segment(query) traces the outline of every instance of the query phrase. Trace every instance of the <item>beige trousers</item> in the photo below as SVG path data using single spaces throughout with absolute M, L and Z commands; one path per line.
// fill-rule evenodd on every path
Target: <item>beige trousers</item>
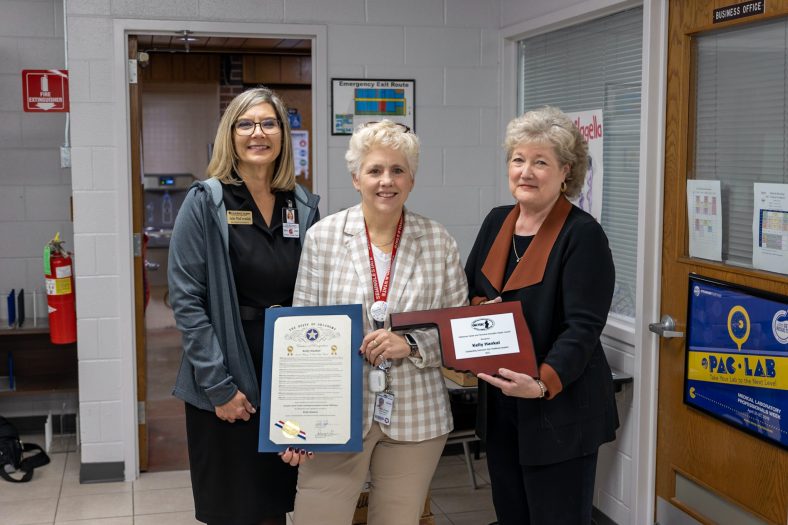
M 383 433 L 378 423 L 373 423 L 370 430 L 363 440 L 363 451 L 355 454 L 317 453 L 314 458 L 299 467 L 297 490 L 293 520 L 295 525 L 350 525 L 363 484 L 369 471 L 371 481 L 368 514 L 368 525 L 417 525 L 421 516 L 431 480 L 448 436 L 446 435 L 420 442 L 408 442 L 393 440 Z

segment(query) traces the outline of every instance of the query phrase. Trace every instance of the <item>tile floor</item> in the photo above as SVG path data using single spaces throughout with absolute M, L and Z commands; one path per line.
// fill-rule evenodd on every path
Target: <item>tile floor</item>
M 13 484 L 0 480 L 0 525 L 66 524 L 77 525 L 177 525 L 195 524 L 189 474 L 187 470 L 147 473 L 143 473 L 137 481 L 127 483 L 79 484 L 79 455 L 75 452 L 51 454 L 52 463 L 37 470 L 33 480 L 26 484 Z M 461 454 L 442 457 L 431 486 L 431 507 L 437 525 L 486 525 L 494 520 L 488 474 L 484 458 L 474 462 L 478 485 L 476 491 L 471 488 L 468 473 Z

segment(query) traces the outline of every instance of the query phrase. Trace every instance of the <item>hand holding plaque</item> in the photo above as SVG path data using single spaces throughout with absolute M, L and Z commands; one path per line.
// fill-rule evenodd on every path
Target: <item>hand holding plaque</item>
M 497 374 L 499 368 L 506 368 L 536 377 L 538 373 L 531 335 L 522 313 L 522 308 L 520 302 L 501 302 L 480 305 L 391 314 L 391 330 L 437 326 L 440 336 L 443 366 L 461 372 Z

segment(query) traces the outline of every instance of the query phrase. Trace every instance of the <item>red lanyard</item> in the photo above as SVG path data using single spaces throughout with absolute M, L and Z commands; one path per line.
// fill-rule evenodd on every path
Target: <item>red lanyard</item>
M 365 220 L 365 229 L 367 237 L 372 282 L 373 284 L 374 301 L 386 301 L 388 293 L 391 272 L 391 268 L 393 268 L 394 260 L 400 241 L 404 225 L 404 211 L 398 222 L 391 254 L 391 263 L 385 277 L 381 287 L 379 285 L 375 259 L 371 243 L 367 226 Z

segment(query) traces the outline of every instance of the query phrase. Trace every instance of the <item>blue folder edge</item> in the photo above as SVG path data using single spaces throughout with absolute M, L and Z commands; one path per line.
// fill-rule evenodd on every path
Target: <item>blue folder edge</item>
M 265 315 L 261 394 L 260 419 L 258 446 L 258 452 L 280 452 L 285 450 L 288 446 L 273 443 L 268 437 L 271 418 L 269 400 L 271 383 L 274 323 L 279 317 L 304 316 L 347 315 L 351 320 L 351 430 L 349 442 L 342 444 L 315 444 L 299 446 L 298 442 L 293 444 L 297 447 L 316 452 L 360 452 L 362 448 L 362 417 L 363 383 L 362 378 L 364 358 L 357 353 L 363 339 L 363 321 L 361 304 L 306 307 L 280 307 L 267 309 Z

